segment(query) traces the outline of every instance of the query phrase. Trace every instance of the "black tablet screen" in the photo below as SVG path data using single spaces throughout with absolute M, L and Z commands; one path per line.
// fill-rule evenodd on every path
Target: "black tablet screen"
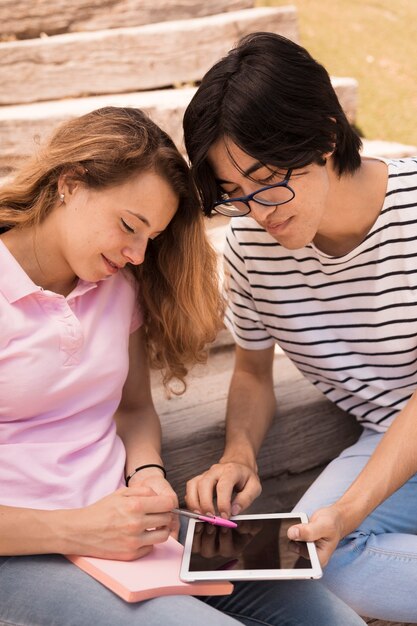
M 306 569 L 311 567 L 306 544 L 287 540 L 287 530 L 291 525 L 300 523 L 301 519 L 297 517 L 291 518 L 259 519 L 236 520 L 239 526 L 234 530 L 211 525 L 203 522 L 196 522 L 189 568 L 190 571 L 236 570 L 247 570 Z

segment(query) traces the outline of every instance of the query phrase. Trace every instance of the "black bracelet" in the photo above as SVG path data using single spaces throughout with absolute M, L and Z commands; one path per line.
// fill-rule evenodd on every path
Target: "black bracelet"
M 138 472 L 143 469 L 154 467 L 160 469 L 163 473 L 164 478 L 166 479 L 167 475 L 165 468 L 161 465 L 157 464 L 150 463 L 152 464 L 147 464 L 140 466 L 136 468 L 127 476 L 125 480 L 126 486 L 128 486 L 128 484 L 131 478 Z

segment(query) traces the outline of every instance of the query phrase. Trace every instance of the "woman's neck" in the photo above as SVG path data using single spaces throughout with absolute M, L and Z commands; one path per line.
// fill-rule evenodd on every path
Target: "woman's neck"
M 60 269 L 59 257 L 54 249 L 56 240 L 48 235 L 43 225 L 37 227 L 13 228 L 0 235 L 0 238 L 25 272 L 35 284 L 45 289 L 67 296 L 76 285 L 78 278 L 70 273 L 67 268 Z

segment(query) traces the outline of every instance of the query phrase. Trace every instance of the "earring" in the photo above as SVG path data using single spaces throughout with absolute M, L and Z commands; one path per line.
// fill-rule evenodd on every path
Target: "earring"
M 65 197 L 64 193 L 60 193 L 59 196 L 59 197 L 61 201 L 61 203 L 63 203 L 65 199 Z

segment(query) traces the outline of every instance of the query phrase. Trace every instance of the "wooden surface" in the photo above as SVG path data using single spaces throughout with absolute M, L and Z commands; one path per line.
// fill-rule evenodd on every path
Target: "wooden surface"
M 32 38 L 44 34 L 52 35 L 65 32 L 86 31 L 141 25 L 155 22 L 200 17 L 213 14 L 253 7 L 254 0 L 105 0 L 40 0 L 0 0 L 0 38 Z
M 361 432 L 356 420 L 337 409 L 305 379 L 283 354 L 277 353 L 274 362 L 277 402 L 277 415 L 260 452 L 258 460 L 260 475 L 264 481 L 269 481 L 260 505 L 273 510 L 280 506 L 289 506 L 291 498 L 285 492 L 285 497 L 273 486 L 278 477 L 284 485 L 290 476 L 308 472 L 323 465 L 333 458 L 344 448 L 355 441 Z M 224 348 L 211 355 L 206 366 L 197 366 L 190 375 L 189 387 L 184 396 L 166 398 L 155 374 L 153 380 L 153 391 L 155 403 L 163 425 L 163 455 L 172 484 L 182 497 L 186 480 L 205 469 L 218 459 L 223 449 L 224 437 L 224 417 L 228 387 L 232 371 L 233 353 L 232 348 Z M 303 481 L 301 490 L 307 485 Z M 271 504 L 274 498 L 279 498 Z
M 60 122 L 103 106 L 134 106 L 142 109 L 171 136 L 179 148 L 183 150 L 182 118 L 184 111 L 195 91 L 195 87 L 186 87 L 178 89 L 167 89 L 88 97 L 10 106 L 0 106 L 0 170 L 6 171 L 15 167 L 24 159 L 35 152 L 39 143 L 44 140 L 55 126 Z M 357 90 L 356 80 L 347 79 L 332 79 L 341 104 L 350 119 L 354 119 L 356 114 Z
M 168 86 L 197 80 L 244 35 L 257 30 L 267 30 L 280 33 L 293 40 L 298 40 L 297 15 L 294 7 L 260 7 L 200 18 L 172 21 L 135 27 L 58 35 L 53 37 L 0 43 L 0 104 L 22 103 L 94 94 L 117 93 Z

